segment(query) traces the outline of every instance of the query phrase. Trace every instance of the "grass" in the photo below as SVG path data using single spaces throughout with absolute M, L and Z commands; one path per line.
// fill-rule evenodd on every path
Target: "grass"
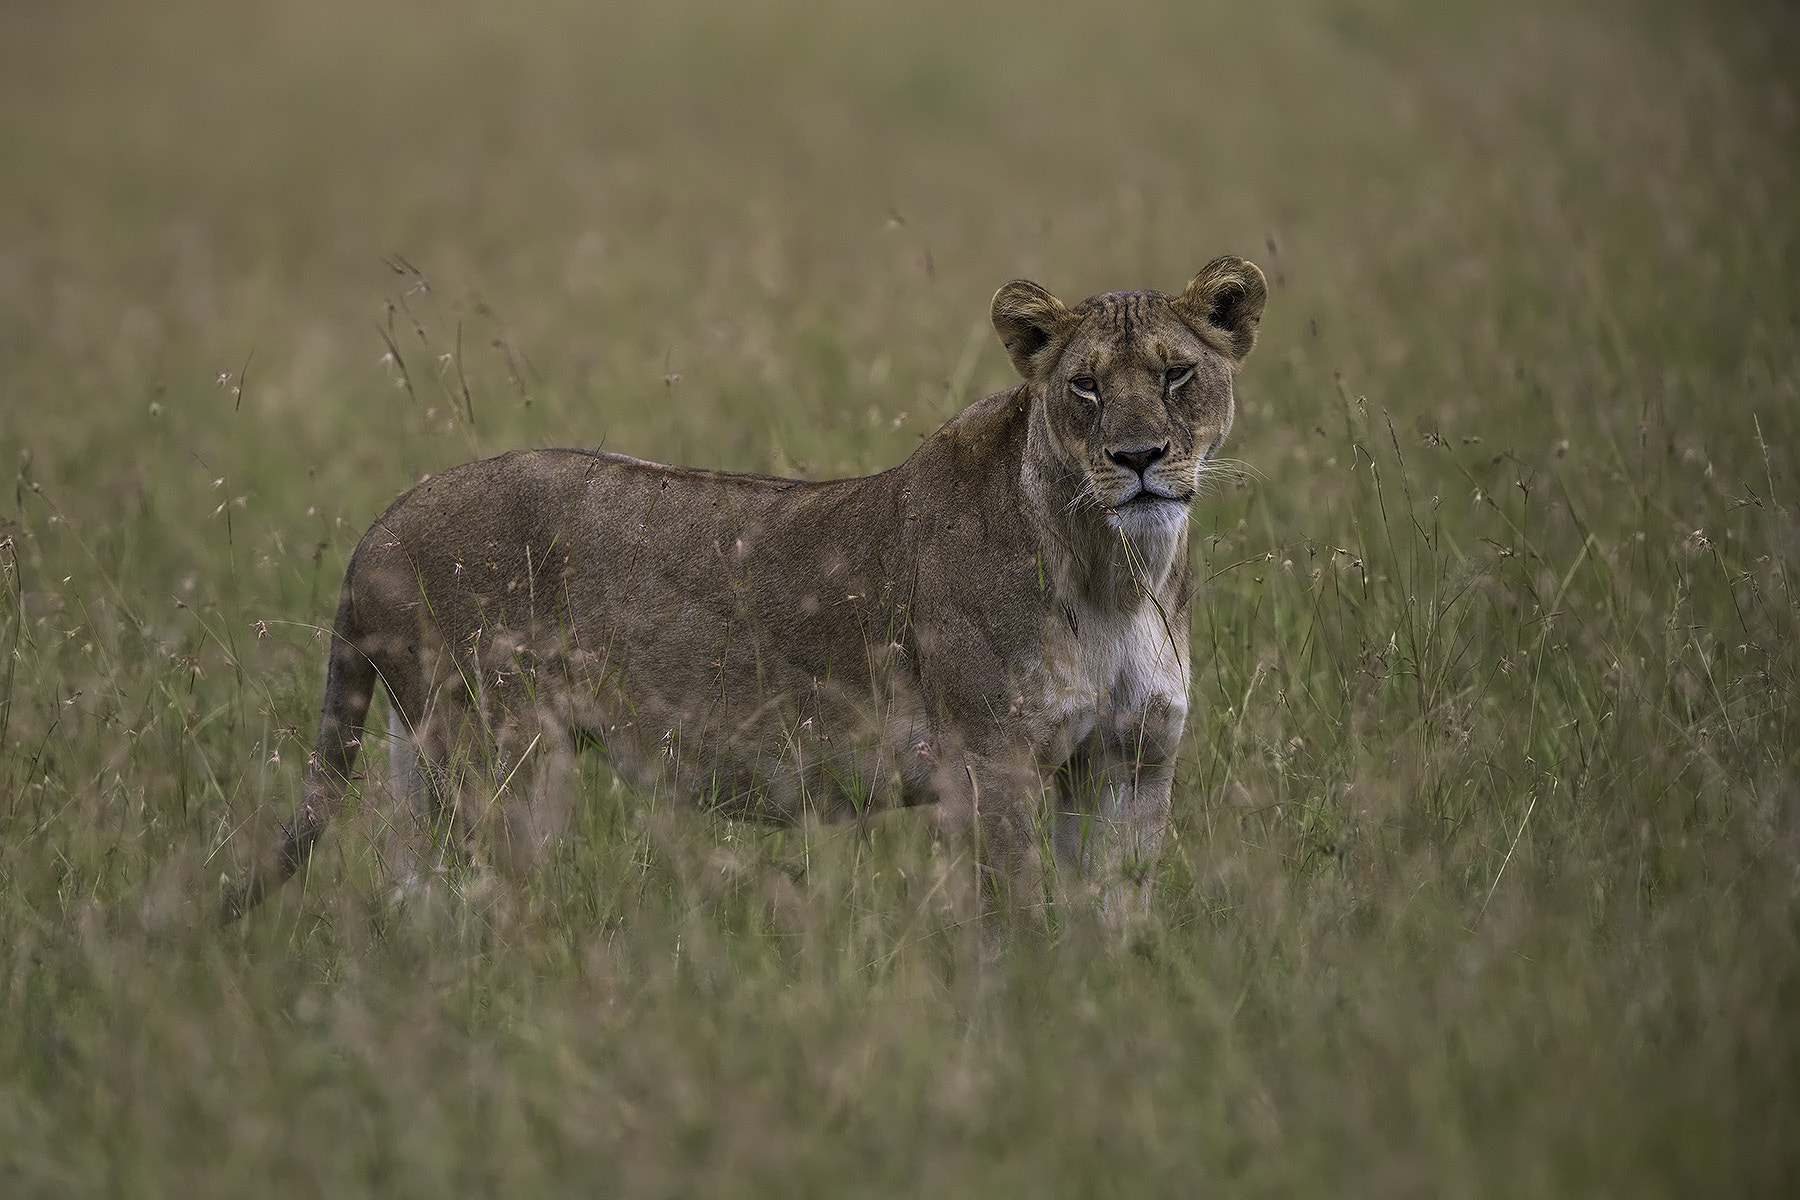
M 121 5 L 96 2 L 0 12 L 0 454 L 17 475 L 0 512 L 0 1180 L 5 1194 L 1756 1195 L 1800 1184 L 1800 601 L 1795 597 L 1800 429 L 1800 24 L 1780 5 L 1279 3 L 1229 8 L 1135 2 L 1105 10 L 716 2 L 624 12 L 581 5 Z M 304 880 L 238 930 L 208 922 L 218 880 L 297 793 L 323 676 L 320 638 L 348 549 L 382 505 L 426 471 L 519 444 L 598 444 L 668 461 L 828 476 L 890 465 L 966 401 L 1010 382 L 984 317 L 994 287 L 1023 274 L 1070 299 L 1115 286 L 1175 288 L 1216 252 L 1257 258 L 1273 287 L 1229 452 L 1250 470 L 1197 508 L 1196 689 L 1150 940 L 1135 954 L 1064 945 L 981 972 L 946 914 L 923 823 L 903 814 L 859 829 L 762 830 L 660 806 L 584 761 L 580 835 L 530 880 L 456 871 L 425 905 L 388 905 L 381 806 L 365 803 L 334 827 Z

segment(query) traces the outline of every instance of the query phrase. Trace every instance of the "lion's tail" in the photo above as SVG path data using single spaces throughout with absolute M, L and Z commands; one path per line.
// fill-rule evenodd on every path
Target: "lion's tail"
M 257 861 L 243 881 L 226 895 L 220 916 L 226 921 L 236 920 L 294 875 L 306 860 L 312 848 L 342 804 L 358 754 L 364 725 L 378 675 L 376 665 L 358 642 L 348 575 L 335 620 L 320 725 L 304 782 L 301 801 L 277 848 Z

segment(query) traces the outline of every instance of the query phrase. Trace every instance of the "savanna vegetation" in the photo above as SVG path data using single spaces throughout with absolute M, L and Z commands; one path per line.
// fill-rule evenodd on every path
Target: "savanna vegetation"
M 713 0 L 697 4 L 76 2 L 0 9 L 0 459 L 13 473 L 0 521 L 0 1193 L 31 1195 L 1762 1195 L 1800 1183 L 1800 82 L 1800 19 L 1778 3 L 1121 2 L 1105 6 Z M 1272 286 L 1260 345 L 1239 376 L 1234 476 L 1196 506 L 1195 693 L 1151 931 L 1126 950 L 1070 938 L 987 962 L 934 885 L 943 868 L 920 815 L 780 831 L 708 816 L 619 787 L 600 757 L 583 758 L 577 836 L 526 879 L 464 863 L 408 904 L 392 901 L 379 759 L 301 879 L 239 926 L 213 920 L 220 887 L 295 802 L 322 685 L 323 637 L 348 549 L 385 503 L 428 471 L 516 445 L 600 445 L 659 460 L 824 477 L 889 466 L 966 402 L 1013 381 L 986 319 L 994 288 L 1023 275 L 1070 299 L 1113 288 L 1175 288 L 1219 252 L 1257 259 Z

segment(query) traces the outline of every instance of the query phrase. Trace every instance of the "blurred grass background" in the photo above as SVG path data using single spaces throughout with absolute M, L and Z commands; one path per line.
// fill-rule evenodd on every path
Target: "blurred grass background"
M 0 457 L 17 475 L 0 508 L 0 1192 L 34 1194 L 1756 1195 L 1800 1185 L 1800 873 L 1796 441 L 1800 436 L 1800 19 L 1778 3 L 1119 3 L 1103 7 L 748 3 L 89 3 L 0 8 Z M 889 466 L 965 402 L 1011 382 L 985 318 L 993 288 L 1023 274 L 1070 300 L 1111 287 L 1175 288 L 1221 252 L 1258 260 L 1273 288 L 1230 449 L 1251 473 L 1197 508 L 1196 693 L 1151 942 L 1130 955 L 1069 946 L 980 972 L 942 909 L 920 821 L 775 833 L 662 808 L 586 763 L 581 837 L 530 881 L 462 871 L 417 909 L 387 905 L 379 806 L 350 813 L 280 903 L 230 932 L 208 925 L 216 882 L 293 802 L 315 719 L 327 622 L 346 553 L 376 512 L 426 471 L 515 445 L 600 445 L 666 461 L 828 476 Z

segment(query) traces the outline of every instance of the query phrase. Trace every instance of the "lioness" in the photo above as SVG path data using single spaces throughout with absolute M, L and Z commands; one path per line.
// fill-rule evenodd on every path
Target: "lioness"
M 295 872 L 342 803 L 377 680 L 389 696 L 392 773 L 420 828 L 496 809 L 499 847 L 531 858 L 564 824 L 569 760 L 578 742 L 597 742 L 629 783 L 780 821 L 934 801 L 946 827 L 974 841 L 987 907 L 1042 913 L 1045 777 L 1055 780 L 1049 839 L 1064 882 L 1085 881 L 1109 924 L 1129 924 L 1146 912 L 1189 697 L 1189 506 L 1233 419 L 1233 372 L 1252 348 L 1267 289 L 1261 271 L 1239 257 L 1213 260 L 1175 297 L 1151 291 L 1098 294 L 1069 309 L 1034 282 L 1012 281 L 993 297 L 991 321 L 1024 383 L 969 405 L 895 468 L 864 478 L 816 482 L 670 467 L 602 451 L 527 450 L 461 466 L 418 484 L 377 519 L 351 556 L 337 611 L 320 727 L 297 812 L 281 841 L 224 904 L 236 917 Z

